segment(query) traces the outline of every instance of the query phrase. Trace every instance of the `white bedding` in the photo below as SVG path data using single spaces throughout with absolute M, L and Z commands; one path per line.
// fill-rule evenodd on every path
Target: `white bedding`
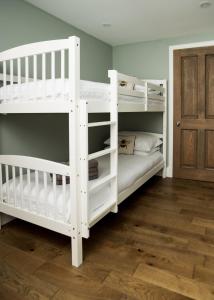
M 15 84 L 13 86 L 9 85 L 0 88 L 0 103 L 16 102 L 27 101 L 38 101 L 43 99 L 43 96 L 45 93 L 47 101 L 53 101 L 69 100 L 69 79 L 61 80 L 63 79 L 57 79 L 53 80 L 49 79 L 44 81 L 40 80 L 27 83 L 23 83 L 19 85 Z M 80 82 L 80 98 L 89 101 L 98 101 L 96 100 L 105 101 L 110 101 L 110 85 L 106 83 L 102 83 L 82 80 Z M 120 95 L 119 97 L 119 101 L 145 103 L 145 99 L 130 96 Z M 155 100 L 155 102 L 161 103 L 163 101 Z
M 60 185 L 56 187 L 56 206 L 54 203 L 54 197 L 52 179 L 48 175 L 48 189 L 46 194 L 43 183 L 43 176 L 39 176 L 38 192 L 36 189 L 34 184 L 29 185 L 27 182 L 27 176 L 23 174 L 23 207 L 36 213 L 38 207 L 42 215 L 47 210 L 47 217 L 54 218 L 54 213 L 58 220 L 69 222 L 71 214 L 69 185 L 66 185 L 66 204 L 64 210 L 62 187 Z M 119 193 L 126 189 L 138 180 L 138 179 L 163 160 L 162 154 L 158 151 L 148 156 L 144 157 L 137 155 L 119 155 L 118 178 L 118 185 Z M 105 202 L 109 200 L 110 190 L 110 185 L 108 184 L 91 192 L 89 198 L 89 215 L 93 215 L 96 211 L 98 209 L 105 204 Z M 99 178 L 89 182 L 89 186 L 101 178 L 109 174 L 109 157 L 107 156 L 99 158 Z M 19 177 L 16 177 L 16 201 L 18 206 L 21 206 L 20 181 Z M 10 192 L 10 204 L 14 203 L 13 183 L 11 179 L 8 184 Z M 3 198 L 6 198 L 6 183 L 3 186 Z M 34 172 L 31 175 L 31 182 L 35 182 Z

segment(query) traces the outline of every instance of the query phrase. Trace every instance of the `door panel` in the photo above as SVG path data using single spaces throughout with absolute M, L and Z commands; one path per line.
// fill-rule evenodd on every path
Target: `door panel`
M 198 114 L 198 77 L 198 60 L 197 56 L 188 56 L 186 57 L 182 57 L 181 60 L 181 69 L 182 77 L 181 75 L 182 80 L 181 93 L 182 97 L 181 98 L 182 117 L 185 118 L 197 118 Z
M 197 130 L 181 130 L 181 165 L 184 169 L 185 167 L 189 168 L 195 168 L 197 165 Z
M 214 171 L 214 130 L 206 130 L 205 135 L 205 150 L 206 148 L 205 157 L 205 167 L 209 169 L 213 169 Z
M 214 181 L 214 47 L 207 47 L 205 48 L 197 48 L 174 51 L 174 146 L 174 164 L 173 168 L 174 172 L 174 177 L 210 181 Z
M 206 90 L 205 96 L 206 98 L 206 117 L 209 118 L 214 118 L 214 55 L 206 55 L 206 84 L 205 82 Z

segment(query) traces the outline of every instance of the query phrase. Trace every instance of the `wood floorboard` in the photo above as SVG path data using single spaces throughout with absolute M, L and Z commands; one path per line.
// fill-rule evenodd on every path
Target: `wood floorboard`
M 0 232 L 0 300 L 48 299 L 55 300 L 180 300 L 194 299 L 199 300 L 214 300 L 214 183 L 175 179 L 163 179 L 156 177 L 152 179 L 120 205 L 118 214 L 110 214 L 93 227 L 89 239 L 84 241 L 84 264 L 78 269 L 71 266 L 70 239 L 64 236 L 19 220 L 15 220 L 4 226 Z

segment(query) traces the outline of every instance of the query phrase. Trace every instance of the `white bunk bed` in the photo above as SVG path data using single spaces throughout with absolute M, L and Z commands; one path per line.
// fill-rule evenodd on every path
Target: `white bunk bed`
M 3 86 L 0 90 L 0 114 L 21 113 L 67 113 L 69 117 L 69 165 L 32 157 L 12 155 L 0 155 L 0 212 L 11 216 L 16 217 L 71 237 L 72 245 L 72 265 L 79 266 L 82 262 L 82 238 L 88 238 L 90 228 L 109 212 L 117 212 L 119 204 L 149 179 L 161 170 L 165 178 L 166 160 L 166 110 L 167 104 L 166 81 L 144 80 L 121 74 L 113 70 L 109 72 L 110 84 L 106 84 L 80 81 L 80 42 L 78 37 L 71 37 L 63 40 L 48 41 L 21 46 L 0 53 L 0 67 L 3 71 L 0 78 L 3 82 Z M 118 171 L 118 112 L 157 112 L 163 112 L 163 134 L 155 134 L 163 139 L 163 154 L 157 154 L 153 157 L 144 159 L 140 157 L 135 163 L 139 168 L 133 169 L 132 179 L 127 185 L 127 176 L 123 178 L 123 172 Z M 110 126 L 110 148 L 92 154 L 88 154 L 88 127 Z M 88 182 L 88 161 L 92 159 L 98 159 L 101 167 L 106 165 L 106 156 L 109 156 L 109 168 L 107 173 L 104 167 L 98 179 Z M 88 123 L 88 113 L 106 113 L 110 113 L 110 121 Z M 56 76 L 56 63 L 60 55 L 60 76 Z M 62 175 L 62 185 L 58 186 L 56 182 L 56 175 Z M 39 73 L 39 59 L 41 59 L 41 77 Z M 66 184 L 66 176 L 70 177 L 70 184 Z M 49 63 L 50 74 L 46 71 Z M 120 180 L 118 185 L 118 175 Z

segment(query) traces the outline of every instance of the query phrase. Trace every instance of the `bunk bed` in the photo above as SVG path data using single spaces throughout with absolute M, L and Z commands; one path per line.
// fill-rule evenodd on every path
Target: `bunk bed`
M 72 264 L 77 267 L 82 263 L 82 238 L 88 238 L 91 227 L 110 212 L 117 212 L 119 204 L 153 176 L 162 170 L 162 177 L 165 177 L 166 167 L 166 138 L 167 89 L 165 80 L 144 80 L 118 73 L 114 70 L 109 71 L 110 84 L 97 83 L 80 80 L 80 39 L 74 36 L 67 39 L 41 42 L 20 46 L 0 53 L 0 82 L 2 79 L 3 85 L 0 89 L 0 114 L 27 113 L 67 113 L 69 118 L 69 163 L 67 164 L 32 157 L 13 155 L 0 155 L 0 212 L 38 225 L 71 237 Z M 127 182 L 127 178 L 122 178 L 124 168 L 120 168 L 120 157 L 118 170 L 118 112 L 163 112 L 163 134 L 152 133 L 163 140 L 162 152 L 150 159 L 129 157 L 130 163 L 126 160 L 126 164 L 137 165 L 133 168 L 132 180 Z M 90 127 L 110 126 L 110 147 L 94 153 L 88 153 L 88 131 Z M 97 159 L 103 170 L 97 180 L 88 181 L 88 162 L 93 159 Z M 107 121 L 88 123 L 88 113 L 109 113 L 111 119 Z M 62 185 L 57 185 L 57 175 L 62 177 Z M 105 157 L 109 158 L 108 173 L 105 167 L 106 161 Z M 56 65 L 60 66 L 58 75 Z

